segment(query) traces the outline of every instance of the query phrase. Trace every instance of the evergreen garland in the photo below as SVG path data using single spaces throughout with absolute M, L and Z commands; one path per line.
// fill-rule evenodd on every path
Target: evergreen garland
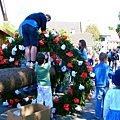
M 92 81 L 90 77 L 91 66 L 86 62 L 84 60 L 80 55 L 78 52 L 78 49 L 76 49 L 65 34 L 60 35 L 52 31 L 48 31 L 47 33 L 40 33 L 38 52 L 50 52 L 51 54 L 52 62 L 52 66 L 54 69 L 55 74 L 51 75 L 51 80 L 52 88 L 56 88 L 56 93 L 53 99 L 54 104 L 54 108 L 56 108 L 56 114 L 62 115 L 66 115 L 71 114 L 76 111 L 75 109 L 78 105 L 82 108 L 84 107 L 86 100 L 86 99 L 90 99 L 90 93 L 93 88 L 92 83 Z M 14 38 L 7 39 L 6 43 L 0 48 L 0 68 L 16 67 L 20 67 L 21 65 L 21 60 L 25 59 L 24 54 L 23 39 L 16 33 Z M 15 59 L 14 60 L 10 62 L 10 55 L 12 59 L 13 58 Z M 15 47 L 16 45 L 16 49 L 12 49 Z M 61 93 L 62 94 L 57 94 L 57 93 Z

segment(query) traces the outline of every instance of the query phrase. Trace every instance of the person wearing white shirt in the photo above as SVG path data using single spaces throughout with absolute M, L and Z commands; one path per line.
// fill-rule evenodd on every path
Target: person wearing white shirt
M 99 54 L 103 52 L 104 53 L 106 53 L 106 48 L 105 50 L 104 46 L 102 46 L 99 52 Z
M 112 77 L 112 82 L 114 83 L 115 87 L 108 90 L 105 96 L 104 102 L 103 115 L 104 120 L 120 120 L 120 69 L 116 70 L 114 75 Z

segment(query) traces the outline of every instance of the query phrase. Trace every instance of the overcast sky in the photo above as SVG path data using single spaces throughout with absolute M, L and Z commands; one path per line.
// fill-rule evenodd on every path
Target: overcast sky
M 5 2 L 7 14 L 8 16 L 8 20 L 17 28 L 24 18 L 28 15 L 35 12 L 40 12 L 47 13 L 51 15 L 52 19 L 51 21 L 55 21 L 76 22 L 81 22 L 83 27 L 87 26 L 88 24 L 93 23 L 97 24 L 100 28 L 105 29 L 109 26 L 116 28 L 117 24 L 120 22 L 118 16 L 119 11 L 120 13 L 120 0 L 4 0 Z

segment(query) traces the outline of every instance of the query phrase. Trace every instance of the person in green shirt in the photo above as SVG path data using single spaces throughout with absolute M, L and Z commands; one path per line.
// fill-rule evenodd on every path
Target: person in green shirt
M 51 108 L 52 110 L 53 105 L 52 92 L 51 85 L 50 76 L 50 72 L 49 72 L 51 67 L 50 54 L 48 51 L 47 55 L 48 53 L 48 62 L 46 62 L 45 56 L 42 52 L 38 52 L 36 58 L 37 63 L 35 65 L 35 70 L 37 78 L 37 86 L 38 84 L 37 91 L 37 103 L 42 104 L 42 106 L 45 102 L 45 106 L 47 106 Z

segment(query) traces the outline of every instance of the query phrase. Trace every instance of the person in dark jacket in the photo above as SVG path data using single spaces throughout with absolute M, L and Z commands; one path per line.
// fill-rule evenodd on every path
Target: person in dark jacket
M 112 60 L 112 69 L 116 71 L 117 69 L 117 61 L 119 60 L 119 56 L 116 50 L 117 49 L 113 49 L 111 56 Z
M 20 24 L 19 29 L 19 33 L 22 37 L 23 35 L 25 49 L 26 61 L 26 66 L 31 67 L 29 68 L 33 68 L 36 61 L 37 45 L 38 47 L 39 34 L 38 30 L 41 29 L 41 31 L 47 32 L 46 31 L 46 23 L 51 20 L 51 16 L 49 14 L 45 14 L 41 12 L 37 12 L 39 13 L 35 13 L 31 14 L 25 18 L 25 20 Z
M 108 61 L 110 67 L 112 60 L 112 52 L 110 48 L 108 54 L 107 52 L 108 56 Z

